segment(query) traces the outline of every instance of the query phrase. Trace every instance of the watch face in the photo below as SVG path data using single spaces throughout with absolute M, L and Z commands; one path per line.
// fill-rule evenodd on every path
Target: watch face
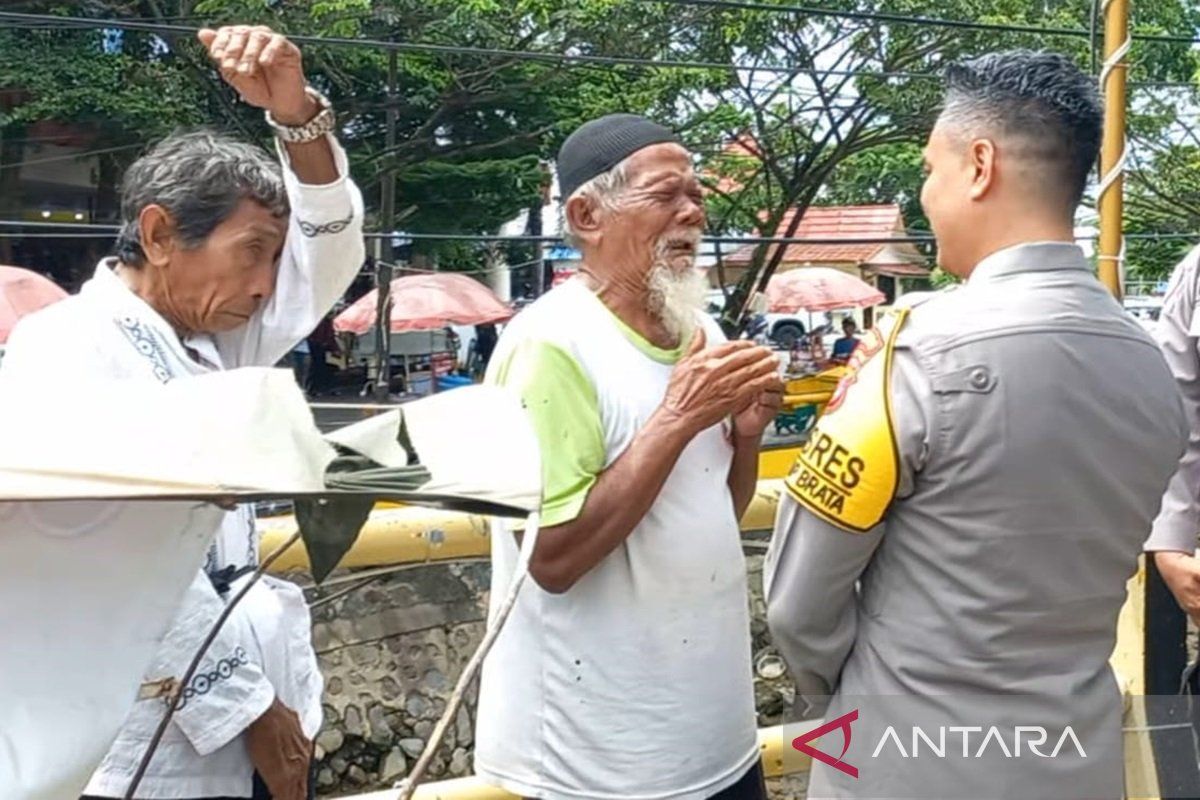
M 275 131 L 279 139 L 286 143 L 305 143 L 313 141 L 329 133 L 335 128 L 336 119 L 327 99 L 311 88 L 309 92 L 322 106 L 321 110 L 312 119 L 300 126 L 287 126 L 277 123 L 267 112 L 266 117 L 268 123 Z
M 280 131 L 281 137 L 286 141 L 294 143 L 306 143 L 317 139 L 333 130 L 335 122 L 335 118 L 331 109 L 326 107 L 307 123 L 297 127 L 282 127 Z

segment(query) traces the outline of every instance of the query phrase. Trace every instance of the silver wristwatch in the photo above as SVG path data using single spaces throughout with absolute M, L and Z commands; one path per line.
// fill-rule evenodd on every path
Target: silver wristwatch
M 311 87 L 306 87 L 305 91 L 320 106 L 320 111 L 310 120 L 302 125 L 296 126 L 283 125 L 274 120 L 269 111 L 265 113 L 266 121 L 273 129 L 278 139 L 285 143 L 300 144 L 314 141 L 332 132 L 335 126 L 335 118 L 330 101 L 322 94 Z

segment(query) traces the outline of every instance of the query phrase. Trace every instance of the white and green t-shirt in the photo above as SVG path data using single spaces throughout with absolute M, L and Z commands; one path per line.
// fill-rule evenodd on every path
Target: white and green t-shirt
M 529 580 L 484 667 L 476 732 L 476 773 L 516 794 L 548 800 L 701 800 L 735 783 L 757 759 L 745 569 L 736 517 L 727 481 L 733 452 L 725 423 L 700 433 L 683 452 L 652 508 L 622 544 L 564 594 L 550 594 Z M 671 351 L 655 347 L 613 315 L 578 278 L 562 284 L 517 316 L 500 337 L 487 379 L 520 393 L 540 440 L 544 476 L 543 526 L 559 525 L 576 518 L 600 473 L 618 458 L 662 401 L 674 365 L 687 343 Z M 492 612 L 506 593 L 519 555 L 511 524 L 496 522 L 492 538 Z M 714 322 L 698 315 L 710 344 L 724 339 Z

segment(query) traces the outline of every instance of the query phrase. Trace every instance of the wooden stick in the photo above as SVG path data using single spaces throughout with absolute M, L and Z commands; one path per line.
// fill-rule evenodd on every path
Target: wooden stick
M 507 594 L 495 618 L 480 644 L 466 664 L 443 713 L 421 755 L 408 777 L 399 782 L 397 786 L 401 791 L 396 800 L 410 800 L 465 698 L 465 694 L 499 635 L 512 611 L 520 591 L 528 575 L 529 562 L 538 535 L 539 525 L 539 513 L 530 514 L 524 537 L 519 560 Z
M 183 696 L 183 690 L 192 680 L 204 656 L 233 610 L 265 572 L 280 556 L 301 538 L 298 530 L 264 559 L 245 585 L 230 601 L 214 623 L 192 659 L 182 679 L 176 684 L 170 696 L 167 710 L 159 724 L 124 794 L 124 800 L 135 800 L 135 793 L 141 782 L 174 714 L 180 706 Z

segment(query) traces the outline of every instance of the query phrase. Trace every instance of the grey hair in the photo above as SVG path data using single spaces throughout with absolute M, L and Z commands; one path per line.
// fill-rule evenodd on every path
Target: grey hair
M 1020 49 L 988 54 L 975 59 L 950 65 L 945 76 L 946 92 L 941 120 L 960 128 L 974 131 L 982 129 L 1021 140 L 1021 154 L 1049 165 L 1045 187 L 1066 187 L 1072 209 L 1081 201 L 1090 172 L 1098 157 L 1103 129 L 1103 106 L 1095 80 L 1081 71 L 1068 57 L 1057 53 Z
M 560 227 L 564 240 L 569 246 L 576 247 L 579 239 L 571 228 L 569 219 L 566 213 L 567 204 L 574 198 L 590 197 L 600 208 L 611 211 L 617 207 L 621 196 L 628 182 L 628 170 L 629 156 L 605 172 L 590 179 L 577 188 L 562 204 L 560 210 Z
M 114 255 L 125 265 L 138 268 L 144 264 L 145 256 L 140 241 L 139 214 L 152 203 L 161 206 L 171 215 L 183 247 L 192 248 L 200 246 L 218 225 L 231 215 L 241 199 L 250 199 L 264 206 L 275 216 L 281 217 L 289 214 L 289 204 L 279 164 L 262 149 L 209 130 L 200 130 L 168 136 L 136 161 L 125 173 L 121 188 L 121 226 L 114 248 Z

